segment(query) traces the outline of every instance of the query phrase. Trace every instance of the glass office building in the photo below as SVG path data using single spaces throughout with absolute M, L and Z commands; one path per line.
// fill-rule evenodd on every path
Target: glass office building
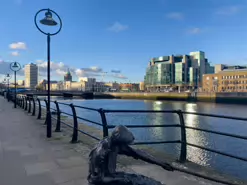
M 174 88 L 183 87 L 187 89 L 196 88 L 200 86 L 202 74 L 207 74 L 207 70 L 210 74 L 212 70 L 205 56 L 204 52 L 198 51 L 200 52 L 191 52 L 190 55 L 178 55 L 164 56 L 156 58 L 152 58 L 148 65 L 144 79 L 145 87 L 150 90 L 161 89 Z M 210 72 L 209 71 L 210 68 Z

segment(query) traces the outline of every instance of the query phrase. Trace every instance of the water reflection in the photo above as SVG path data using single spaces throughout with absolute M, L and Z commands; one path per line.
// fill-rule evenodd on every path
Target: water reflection
M 193 147 L 188 147 L 190 148 L 188 151 L 188 158 L 189 160 L 201 165 L 206 166 L 208 165 L 208 162 L 210 159 L 207 152 L 201 149 L 200 149 Z M 200 131 L 196 131 L 191 129 L 187 129 L 186 131 L 187 138 L 187 142 L 189 143 L 196 144 L 200 146 L 205 147 L 207 144 L 208 146 L 208 141 L 204 133 Z M 186 115 L 185 116 L 185 124 L 188 126 L 198 128 L 199 121 L 199 117 L 196 115 L 192 114 L 188 114 Z M 189 103 L 188 102 L 185 106 L 185 111 L 188 112 L 197 112 L 197 104 Z
M 155 119 L 149 124 L 154 125 L 162 125 L 163 123 L 163 119 L 161 113 L 157 113 L 153 114 L 155 116 Z M 157 138 L 161 138 L 162 134 L 162 127 L 155 127 L 151 129 L 153 136 Z M 155 101 L 153 104 L 153 110 L 162 110 L 162 102 L 160 101 Z

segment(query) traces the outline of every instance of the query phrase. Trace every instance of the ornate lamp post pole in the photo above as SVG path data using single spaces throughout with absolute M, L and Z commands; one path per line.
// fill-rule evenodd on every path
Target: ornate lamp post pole
M 48 98 L 47 117 L 46 115 L 47 121 L 46 119 L 47 127 L 47 137 L 50 138 L 52 134 L 51 116 L 50 107 L 50 36 L 53 36 L 57 34 L 61 31 L 62 26 L 62 22 L 61 19 L 58 14 L 54 11 L 50 9 L 40 9 L 36 14 L 34 18 L 34 21 L 36 26 L 39 31 L 47 36 L 47 87 L 48 85 L 47 94 Z M 37 23 L 37 17 L 39 13 L 44 12 L 45 12 L 45 18 L 39 21 L 42 24 L 48 26 L 54 26 L 58 25 L 59 26 L 57 31 L 53 33 L 45 32 L 41 29 L 40 28 Z M 55 14 L 57 17 L 59 21 L 59 25 L 52 17 L 52 14 Z
M 16 108 L 16 105 L 17 101 L 16 103 L 17 93 L 17 87 L 16 76 L 17 70 L 18 72 L 21 68 L 21 65 L 17 62 L 13 62 L 10 64 L 10 68 L 13 72 L 14 70 L 14 75 L 15 81 L 14 79 L 15 83 L 15 97 L 14 104 L 14 108 Z
M 8 86 L 7 91 L 7 99 L 9 102 L 9 95 L 10 97 L 9 93 L 10 89 L 9 88 L 10 83 L 9 80 L 11 79 L 11 75 L 10 74 L 6 74 L 5 78 L 7 81 L 7 88 Z

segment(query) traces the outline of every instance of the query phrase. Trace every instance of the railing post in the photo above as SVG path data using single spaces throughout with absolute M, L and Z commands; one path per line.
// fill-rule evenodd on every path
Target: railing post
M 57 122 L 55 132 L 61 132 L 61 127 L 60 118 L 61 114 L 58 102 L 57 101 L 53 102 L 55 103 L 57 111 Z
M 187 142 L 186 135 L 186 131 L 184 119 L 183 114 L 181 110 L 178 110 L 177 113 L 179 117 L 180 122 L 181 134 L 181 148 L 179 161 L 182 163 L 184 163 L 186 161 L 187 157 L 187 148 L 186 144 Z
M 48 113 L 48 102 L 45 98 L 44 101 L 46 105 L 46 117 L 44 125 L 48 124 L 47 123 Z
M 27 103 L 27 99 L 28 97 L 26 95 L 25 100 L 25 109 L 24 109 L 26 112 L 28 104 Z
M 29 102 L 28 113 L 31 113 L 31 97 L 28 98 Z
M 40 100 L 41 99 L 37 98 L 38 103 L 38 107 L 39 109 L 37 119 L 41 119 L 41 105 Z
M 22 103 L 23 99 L 21 95 L 20 97 L 20 101 L 19 99 L 20 103 L 20 108 L 22 108 Z
M 21 96 L 21 108 L 23 108 L 23 104 L 24 100 L 23 101 L 23 96 Z
M 73 133 L 71 143 L 77 143 L 78 141 L 78 127 L 77 116 L 75 108 L 73 104 L 70 104 L 71 110 L 72 108 L 73 118 L 74 125 L 73 128 Z
M 20 106 L 20 97 L 18 95 L 17 100 L 17 105 Z
M 36 106 L 35 101 L 36 101 L 34 97 L 33 100 L 33 109 L 32 116 L 35 116 L 36 110 Z
M 103 128 L 103 137 L 107 137 L 108 135 L 108 131 L 107 122 L 104 110 L 101 108 L 100 108 L 98 112 L 99 112 L 101 117 Z

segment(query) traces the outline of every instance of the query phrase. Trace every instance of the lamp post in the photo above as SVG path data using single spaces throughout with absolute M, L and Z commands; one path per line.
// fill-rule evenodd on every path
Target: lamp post
M 17 70 L 18 72 L 21 68 L 21 65 L 17 62 L 13 62 L 10 64 L 10 68 L 13 72 L 14 70 L 14 76 L 15 80 L 14 78 L 15 84 L 15 97 L 14 104 L 14 108 L 16 108 L 16 105 L 17 101 L 16 103 L 17 93 L 17 87 L 16 76 Z
M 9 92 L 10 90 L 9 89 L 9 84 L 10 86 L 9 81 L 11 79 L 11 75 L 10 74 L 6 74 L 5 78 L 7 81 L 7 99 L 9 102 Z
M 47 37 L 47 85 L 48 87 L 47 92 L 48 100 L 46 120 L 47 126 L 47 137 L 50 138 L 52 134 L 51 116 L 50 109 L 50 36 L 53 36 L 57 34 L 61 31 L 62 26 L 62 22 L 61 19 L 58 14 L 54 11 L 50 9 L 40 9 L 35 15 L 34 20 L 36 28 L 42 33 L 46 35 Z M 57 31 L 53 33 L 46 32 L 44 31 L 38 26 L 37 19 L 38 14 L 42 12 L 45 12 L 45 18 L 39 21 L 42 24 L 48 26 L 54 26 L 58 25 L 59 27 Z M 55 14 L 57 17 L 59 21 L 59 26 L 58 23 L 52 18 L 52 14 Z

